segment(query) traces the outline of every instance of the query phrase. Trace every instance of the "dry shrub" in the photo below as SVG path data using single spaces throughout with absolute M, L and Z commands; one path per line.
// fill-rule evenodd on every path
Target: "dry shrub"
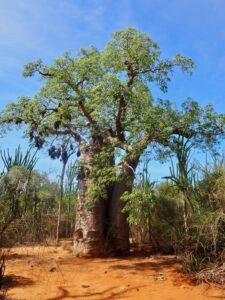
M 198 283 L 203 283 L 201 282 L 208 283 L 213 283 L 221 285 L 221 287 L 225 289 L 225 263 L 221 264 L 223 265 L 214 264 L 207 268 L 203 269 L 195 274 L 194 276 L 194 280 Z

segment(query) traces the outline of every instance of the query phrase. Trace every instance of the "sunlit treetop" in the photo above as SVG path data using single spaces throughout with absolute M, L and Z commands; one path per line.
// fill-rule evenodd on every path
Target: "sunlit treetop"
M 179 134 L 209 141 L 218 134 L 223 133 L 223 117 L 216 114 L 210 105 L 201 109 L 196 102 L 189 99 L 185 101 L 180 112 L 170 101 L 162 101 L 154 102 L 150 89 L 150 84 L 155 82 L 163 92 L 167 92 L 167 85 L 176 66 L 191 75 L 194 65 L 191 59 L 179 54 L 170 59 L 162 59 L 159 46 L 145 33 L 133 28 L 129 28 L 114 33 L 111 40 L 107 43 L 104 49 L 100 51 L 93 47 L 86 49 L 81 49 L 78 55 L 74 56 L 69 52 L 58 58 L 48 67 L 40 60 L 25 65 L 23 75 L 27 77 L 37 74 L 43 82 L 42 86 L 34 97 L 20 97 L 18 102 L 10 103 L 0 116 L 3 123 L 27 124 L 26 134 L 34 141 L 37 147 L 41 147 L 45 141 L 58 136 L 73 136 L 76 142 L 93 142 L 99 144 L 109 144 L 124 150 L 128 153 L 137 153 L 142 151 L 152 142 L 167 145 L 171 136 Z

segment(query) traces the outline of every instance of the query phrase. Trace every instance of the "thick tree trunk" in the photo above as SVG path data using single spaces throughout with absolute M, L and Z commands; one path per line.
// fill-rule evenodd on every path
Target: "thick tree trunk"
M 136 159 L 127 159 L 124 164 L 122 171 L 122 178 L 121 182 L 116 183 L 114 186 L 111 199 L 109 209 L 110 209 L 109 216 L 110 214 L 111 237 L 111 247 L 113 252 L 117 255 L 126 255 L 129 250 L 129 226 L 127 220 L 128 214 L 122 211 L 125 205 L 125 203 L 121 198 L 126 191 L 130 192 L 132 188 L 133 182 L 135 176 L 135 172 L 138 162 L 138 158 Z
M 88 180 L 82 179 L 79 184 L 78 201 L 77 200 L 76 217 L 75 229 L 74 240 L 74 254 L 77 256 L 86 256 L 84 257 L 92 256 L 96 256 L 96 257 L 105 255 L 105 249 L 104 232 L 104 204 L 103 200 L 96 201 L 91 210 L 88 210 L 86 206 L 87 198 L 86 193 L 88 186 Z
M 104 227 L 105 217 L 105 205 L 104 201 L 100 199 L 94 202 L 87 193 L 88 187 L 91 182 L 90 176 L 91 168 L 91 161 L 96 152 L 93 151 L 94 148 L 86 144 L 82 144 L 80 147 L 80 154 L 81 168 L 79 174 L 78 196 L 76 210 L 75 230 L 74 237 L 74 255 L 79 256 L 87 257 L 92 256 L 101 256 L 105 255 Z M 88 210 L 87 206 L 88 202 L 92 204 L 92 208 Z
M 112 183 L 108 190 L 108 199 L 100 199 L 95 200 L 94 204 L 90 210 L 87 209 L 87 202 L 91 201 L 90 197 L 87 193 L 88 187 L 91 182 L 90 174 L 92 165 L 91 160 L 96 153 L 93 149 L 92 145 L 83 145 L 80 147 L 81 157 L 81 171 L 79 176 L 78 197 L 76 211 L 76 216 L 74 240 L 74 255 L 86 257 L 95 257 L 111 255 L 122 255 L 127 254 L 129 247 L 129 227 L 127 221 L 127 214 L 122 211 L 124 207 L 125 203 L 121 198 L 125 191 L 131 191 L 135 169 L 137 165 L 137 160 L 127 160 L 122 171 L 122 182 Z
M 127 220 L 128 215 L 122 211 L 124 207 L 125 203 L 121 198 L 121 197 L 124 193 L 124 192 L 128 190 L 126 184 L 122 183 L 116 183 L 114 186 L 111 198 L 111 200 L 109 208 L 109 212 L 110 232 L 109 231 L 110 238 L 109 240 L 111 252 L 114 254 L 119 255 L 125 255 L 128 253 L 129 247 L 129 226 Z

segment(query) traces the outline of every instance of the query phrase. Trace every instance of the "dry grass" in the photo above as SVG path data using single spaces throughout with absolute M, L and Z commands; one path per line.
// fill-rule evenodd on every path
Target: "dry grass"
M 221 287 L 225 289 L 225 263 L 224 263 L 221 265 L 215 264 L 196 273 L 193 279 L 199 283 L 200 283 L 204 282 L 209 284 L 212 283 L 220 285 Z

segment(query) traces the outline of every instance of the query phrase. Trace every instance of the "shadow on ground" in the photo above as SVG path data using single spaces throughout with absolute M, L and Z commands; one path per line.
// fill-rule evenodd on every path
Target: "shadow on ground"
M 27 258 L 33 258 L 34 256 L 35 255 L 26 254 L 10 253 L 5 255 L 6 260 L 14 260 L 16 259 L 21 260 Z
M 19 286 L 25 286 L 32 285 L 34 281 L 29 278 L 24 277 L 20 276 L 12 275 L 14 274 L 10 274 L 6 276 L 4 276 L 2 284 L 2 288 L 5 289 L 7 289 Z
M 9 300 L 12 298 L 9 298 L 6 296 L 8 292 L 9 289 L 12 288 L 16 287 L 21 286 L 21 287 L 31 285 L 34 283 L 30 278 L 22 277 L 23 276 L 18 276 L 11 274 L 10 275 L 4 276 L 3 281 L 2 279 L 2 284 L 0 292 L 0 300 Z
M 134 290 L 139 291 L 140 287 L 141 288 L 145 286 L 125 287 L 124 286 L 124 290 L 118 291 L 118 287 L 113 287 L 100 292 L 89 292 L 87 291 L 86 293 L 78 295 L 71 295 L 69 291 L 63 287 L 59 286 L 58 288 L 61 294 L 58 296 L 51 298 L 46 299 L 49 300 L 61 300 L 66 298 L 77 299 L 87 299 L 90 297 L 99 296 L 101 300 L 108 300 L 117 299 L 117 296 L 120 300 L 122 295 L 123 296 L 122 300 L 123 299 L 127 298 L 126 294 L 130 293 L 129 292 Z M 106 295 L 109 293 L 110 293 L 110 295 Z
M 175 265 L 179 263 L 176 259 L 172 258 L 164 257 L 166 258 L 159 258 L 161 259 L 154 258 L 154 261 L 150 261 L 142 262 L 139 263 L 135 262 L 131 265 L 121 264 L 116 264 L 109 267 L 112 269 L 125 270 L 138 271 L 147 270 L 152 271 L 159 272 L 166 268 L 171 267 L 175 268 Z

